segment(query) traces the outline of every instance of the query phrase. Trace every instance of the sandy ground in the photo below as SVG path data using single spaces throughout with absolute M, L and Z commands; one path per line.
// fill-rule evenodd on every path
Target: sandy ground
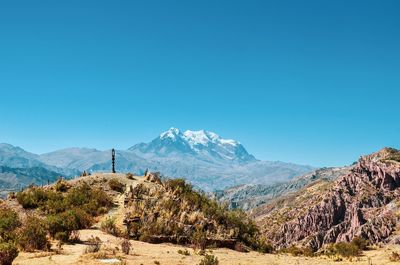
M 97 257 L 92 254 L 85 254 L 86 244 L 64 245 L 60 254 L 39 252 L 33 253 L 21 253 L 14 262 L 15 265 L 31 265 L 70 264 L 106 264 L 107 260 L 101 261 L 102 258 L 115 259 L 126 262 L 125 264 L 134 264 L 153 265 L 157 263 L 169 265 L 188 264 L 198 264 L 203 257 L 196 254 L 193 249 L 170 244 L 152 244 L 131 240 L 132 247 L 130 255 L 124 255 L 120 250 L 121 239 L 115 237 L 104 233 L 98 230 L 80 230 L 81 241 L 85 241 L 92 236 L 98 236 L 103 242 L 99 257 Z M 256 252 L 242 253 L 226 249 L 212 249 L 212 254 L 216 256 L 221 264 L 238 265 L 300 265 L 304 264 L 317 265 L 338 265 L 353 264 L 366 265 L 371 264 L 375 265 L 396 264 L 400 264 L 400 262 L 390 262 L 389 257 L 392 251 L 400 252 L 400 246 L 396 245 L 374 250 L 364 252 L 364 255 L 352 261 L 346 261 L 338 262 L 328 258 L 320 257 L 316 258 L 298 257 L 294 257 L 290 255 L 262 254 Z M 186 248 L 191 254 L 187 256 L 178 253 L 178 250 L 185 250 Z
M 147 265 L 162 264 L 171 265 L 198 264 L 203 257 L 199 255 L 192 249 L 181 246 L 169 244 L 151 244 L 132 240 L 130 241 L 132 246 L 130 254 L 126 255 L 121 252 L 121 246 L 122 239 L 106 234 L 99 230 L 99 225 L 101 221 L 108 217 L 115 217 L 118 225 L 122 225 L 122 220 L 124 212 L 123 205 L 124 195 L 120 195 L 115 198 L 116 207 L 110 211 L 110 213 L 102 218 L 92 229 L 80 230 L 80 234 L 81 244 L 67 245 L 62 246 L 61 251 L 27 253 L 22 251 L 14 261 L 13 265 L 50 265 L 57 264 L 61 265 L 80 264 L 86 264 L 90 265 L 101 264 L 140 264 Z M 352 261 L 347 260 L 338 262 L 326 257 L 309 258 L 305 257 L 294 257 L 290 255 L 276 254 L 261 254 L 256 252 L 242 253 L 227 249 L 215 249 L 208 251 L 218 258 L 219 264 L 226 265 L 304 265 L 351 265 L 375 265 L 400 264 L 400 262 L 390 262 L 389 257 L 393 250 L 400 253 L 400 245 L 391 245 L 380 249 L 367 251 L 360 257 Z M 102 240 L 101 250 L 97 253 L 84 254 L 87 247 L 85 243 L 91 236 L 98 237 Z M 135 186 L 144 179 L 136 176 L 134 180 L 129 180 L 118 174 L 102 174 L 98 177 L 109 178 L 118 176 L 124 179 L 125 184 Z M 178 253 L 178 250 L 188 250 L 190 255 L 186 256 Z M 52 249 L 57 249 L 55 241 Z

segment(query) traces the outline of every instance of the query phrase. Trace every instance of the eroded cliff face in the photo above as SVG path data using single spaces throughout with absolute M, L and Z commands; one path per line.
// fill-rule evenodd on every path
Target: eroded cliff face
M 259 221 L 269 239 L 279 247 L 286 247 L 294 244 L 310 247 L 316 250 L 320 248 L 325 244 L 343 241 L 350 241 L 356 236 L 360 236 L 374 243 L 380 242 L 388 238 L 396 228 L 398 207 L 397 200 L 400 200 L 400 152 L 394 149 L 386 148 L 376 153 L 360 158 L 357 165 L 348 173 L 340 177 L 335 181 L 329 184 L 309 190 L 307 188 L 299 192 L 295 198 L 289 198 L 291 202 L 282 201 L 270 209 Z M 309 193 L 305 199 L 303 192 Z

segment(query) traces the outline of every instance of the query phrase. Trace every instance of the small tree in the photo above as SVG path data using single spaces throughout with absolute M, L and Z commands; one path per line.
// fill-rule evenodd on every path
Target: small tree
M 6 208 L 0 208 L 0 237 L 3 241 L 7 241 L 12 239 L 14 235 L 14 230 L 21 225 L 18 215 L 16 212 L 10 209 Z
M 13 261 L 18 255 L 18 251 L 15 245 L 11 243 L 0 243 L 0 265 L 11 265 Z
M 36 250 L 45 250 L 49 249 L 50 245 L 47 239 L 46 234 L 45 226 L 41 220 L 33 216 L 29 216 L 26 221 L 25 226 L 19 231 L 18 235 L 18 239 L 17 241 L 21 249 L 30 252 Z

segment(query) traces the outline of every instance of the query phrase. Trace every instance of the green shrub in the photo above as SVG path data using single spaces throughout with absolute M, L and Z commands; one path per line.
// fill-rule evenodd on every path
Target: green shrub
M 37 187 L 33 187 L 18 193 L 17 198 L 18 202 L 25 208 L 31 209 L 38 208 L 44 212 L 44 213 L 53 215 L 67 211 L 78 207 L 94 217 L 105 212 L 113 205 L 112 200 L 103 190 L 97 188 L 93 188 L 85 182 L 74 188 L 69 188 L 67 192 L 64 193 L 59 191 L 57 192 Z
M 65 199 L 67 203 L 71 207 L 78 207 L 93 216 L 97 216 L 99 214 L 99 210 L 104 207 L 109 208 L 113 205 L 112 200 L 103 190 L 96 188 L 91 188 L 88 184 L 84 182 L 84 183 L 78 186 L 71 189 L 68 193 Z
M 187 256 L 190 256 L 190 252 L 186 249 L 183 250 L 179 249 L 178 251 L 178 255 L 179 254 Z
M 120 231 L 119 230 L 116 226 L 115 222 L 115 218 L 109 217 L 101 223 L 101 227 L 100 227 L 103 232 L 116 236 L 118 236 L 120 235 Z
M 68 241 L 70 236 L 74 231 L 87 228 L 92 224 L 92 220 L 91 216 L 87 214 L 87 213 L 80 209 L 75 208 L 62 213 L 57 214 L 55 215 L 51 215 L 47 217 L 46 224 L 47 230 L 52 237 L 56 239 L 61 240 L 64 242 Z M 63 235 L 59 234 L 63 232 Z M 59 238 L 57 238 L 57 233 L 58 235 Z
M 22 250 L 30 252 L 36 250 L 45 250 L 49 249 L 50 245 L 47 239 L 45 226 L 42 220 L 32 216 L 28 216 L 24 226 L 19 230 L 17 241 L 19 246 Z
M 351 243 L 356 246 L 359 248 L 357 249 L 363 250 L 367 250 L 367 248 L 369 244 L 368 240 L 366 240 L 360 237 L 354 237 Z
M 258 240 L 257 245 L 255 249 L 259 252 L 262 253 L 272 253 L 274 251 L 274 247 L 270 244 L 265 241 L 266 240 L 261 238 L 259 239 Z
M 64 231 L 62 232 L 58 232 L 55 234 L 54 239 L 58 240 L 64 243 L 68 242 L 70 237 L 70 233 L 66 232 L 68 231 Z
M 213 255 L 206 254 L 202 260 L 200 261 L 199 265 L 218 265 L 219 263 L 218 258 Z
M 71 187 L 70 186 L 65 180 L 61 179 L 59 179 L 55 185 L 55 190 L 59 192 L 64 192 L 69 191 L 67 190 Z
M 192 193 L 193 189 L 193 187 L 191 184 L 185 183 L 187 182 L 183 179 L 179 178 L 175 179 L 167 179 L 164 183 L 164 187 L 165 187 L 167 191 L 170 191 L 178 195 Z
M 304 256 L 311 257 L 315 255 L 314 251 L 310 248 L 303 248 L 294 246 L 290 246 L 290 247 L 283 249 L 282 249 L 278 252 L 284 253 L 288 253 L 293 255 L 294 256 Z
M 346 258 L 358 256 L 360 254 L 360 250 L 357 246 L 350 243 L 342 242 L 340 242 L 333 245 L 333 250 L 332 252 Z
M 108 184 L 110 188 L 111 189 L 118 192 L 123 193 L 125 188 L 125 185 L 116 179 L 111 179 Z
M 49 194 L 50 192 L 38 187 L 32 187 L 22 192 L 17 193 L 17 199 L 19 203 L 23 206 L 23 208 L 29 209 L 33 209 L 43 205 L 49 198 Z
M 16 246 L 14 244 L 10 243 L 0 243 L 0 265 L 11 265 L 13 261 L 18 255 L 18 250 Z
M 368 245 L 368 241 L 364 239 L 357 237 L 355 237 L 350 243 L 344 242 L 340 242 L 327 247 L 326 252 L 327 256 L 335 255 L 339 255 L 345 258 L 349 258 L 353 257 L 358 256 L 362 253 L 362 250 L 366 250 Z
M 14 211 L 8 208 L 0 208 L 0 238 L 4 241 L 8 241 L 14 238 L 14 230 L 20 226 L 21 224 L 17 213 Z
M 202 229 L 198 228 L 196 230 L 191 237 L 191 241 L 194 246 L 199 249 L 202 250 L 206 249 L 208 240 L 207 241 L 207 236 L 205 232 Z

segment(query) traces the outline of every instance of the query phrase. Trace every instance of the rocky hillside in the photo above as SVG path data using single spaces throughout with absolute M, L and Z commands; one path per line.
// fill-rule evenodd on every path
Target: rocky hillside
M 294 193 L 307 186 L 318 181 L 332 181 L 345 174 L 350 171 L 351 167 L 341 167 L 339 168 L 324 168 L 318 169 L 304 175 L 295 178 L 286 182 L 278 183 L 269 185 L 255 184 L 242 185 L 233 187 L 222 191 L 218 191 L 214 193 L 216 197 L 221 203 L 229 205 L 231 209 L 239 208 L 247 211 L 268 203 L 278 197 L 287 196 L 292 193 Z
M 253 211 L 253 216 L 257 221 L 268 238 L 278 247 L 287 247 L 291 245 L 299 245 L 309 247 L 315 250 L 319 249 L 325 244 L 351 240 L 357 236 L 367 239 L 372 243 L 376 243 L 395 239 L 395 232 L 399 214 L 400 190 L 400 151 L 388 147 L 374 154 L 362 157 L 354 167 L 348 173 L 343 175 L 333 182 L 321 180 L 307 186 L 295 194 L 276 200 Z
M 22 188 L 28 186 L 32 184 L 40 184 L 38 185 L 46 184 L 49 180 L 49 182 L 53 182 L 57 180 L 61 176 L 61 174 L 47 169 L 42 167 L 20 168 L 12 168 L 4 166 L 0 166 L 0 197 L 5 197 L 8 192 L 20 190 Z

